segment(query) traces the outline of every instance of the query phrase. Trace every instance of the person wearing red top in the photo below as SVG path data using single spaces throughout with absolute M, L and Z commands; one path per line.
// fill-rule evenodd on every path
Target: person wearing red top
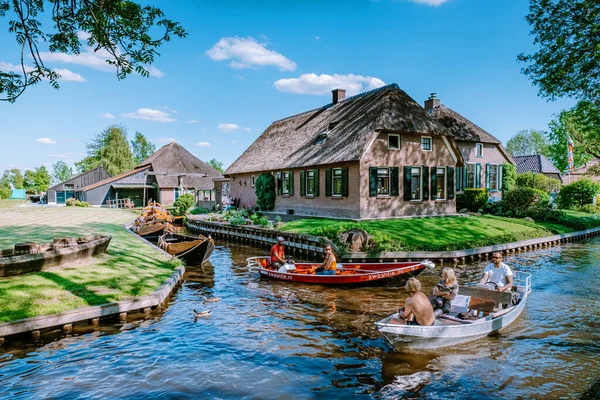
M 277 243 L 273 245 L 270 252 L 270 256 L 271 266 L 276 269 L 279 269 L 286 261 L 284 251 L 284 242 L 285 242 L 283 237 L 279 236 L 277 239 Z

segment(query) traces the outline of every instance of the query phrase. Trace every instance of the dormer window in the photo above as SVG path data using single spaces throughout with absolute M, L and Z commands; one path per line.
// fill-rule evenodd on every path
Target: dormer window
M 316 138 L 314 139 L 313 144 L 316 145 L 321 144 L 327 140 L 328 136 L 328 132 L 323 132 L 319 134 L 318 134 Z
M 421 147 L 423 151 L 432 151 L 432 138 L 429 136 L 422 136 L 421 139 Z
M 394 134 L 389 134 L 388 137 L 388 149 L 391 150 L 399 150 L 400 148 L 400 135 Z

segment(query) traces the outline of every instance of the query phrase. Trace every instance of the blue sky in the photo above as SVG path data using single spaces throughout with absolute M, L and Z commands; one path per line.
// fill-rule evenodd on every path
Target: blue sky
M 421 104 L 433 91 L 446 104 L 505 142 L 520 129 L 546 129 L 552 115 L 573 105 L 567 100 L 549 102 L 537 96 L 537 89 L 519 72 L 522 67 L 516 60 L 517 54 L 534 50 L 525 16 L 528 11 L 528 0 L 493 1 L 479 0 L 434 0 L 258 1 L 180 1 L 150 0 L 166 13 L 167 17 L 180 22 L 190 34 L 187 39 L 174 39 L 163 47 L 149 78 L 133 76 L 119 82 L 101 54 L 85 51 L 80 57 L 44 54 L 47 65 L 58 69 L 64 79 L 58 92 L 45 83 L 29 88 L 15 104 L 0 103 L 0 170 L 11 168 L 30 169 L 44 164 L 48 166 L 61 159 L 71 164 L 85 156 L 85 143 L 112 123 L 125 125 L 131 139 L 137 130 L 142 132 L 159 147 L 175 139 L 204 162 L 214 157 L 228 167 L 274 120 L 328 103 L 334 87 L 346 87 L 349 95 L 385 84 L 395 83 Z M 0 22 L 0 68 L 6 70 L 18 63 L 20 48 L 9 33 L 6 16 Z

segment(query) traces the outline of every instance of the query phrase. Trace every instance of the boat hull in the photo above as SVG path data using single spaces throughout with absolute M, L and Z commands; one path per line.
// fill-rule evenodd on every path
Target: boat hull
M 201 265 L 207 261 L 214 250 L 214 240 L 201 235 L 196 237 L 173 233 L 167 233 L 159 237 L 158 246 L 169 254 L 182 259 L 189 265 Z

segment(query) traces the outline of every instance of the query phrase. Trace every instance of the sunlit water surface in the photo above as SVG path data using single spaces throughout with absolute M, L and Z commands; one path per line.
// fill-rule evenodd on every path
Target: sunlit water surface
M 448 399 L 454 398 L 595 398 L 600 376 L 600 239 L 511 257 L 506 261 L 521 270 L 533 273 L 533 291 L 520 318 L 500 334 L 450 348 L 413 352 L 394 352 L 378 334 L 372 323 L 395 311 L 406 296 L 398 282 L 384 287 L 350 288 L 329 288 L 285 283 L 260 279 L 257 273 L 247 271 L 245 258 L 261 252 L 251 247 L 231 245 L 217 247 L 208 266 L 188 268 L 183 285 L 176 293 L 170 306 L 162 315 L 120 326 L 102 326 L 96 331 L 18 348 L 7 347 L 0 354 L 0 398 L 82 398 L 95 399 L 118 398 L 329 398 L 355 397 Z M 461 282 L 473 280 L 486 264 L 482 263 L 456 269 Z M 425 291 L 429 291 L 438 278 L 441 267 L 420 275 Z M 209 318 L 194 320 L 193 309 L 214 311 Z M 203 303 L 205 297 L 222 297 L 221 302 Z

